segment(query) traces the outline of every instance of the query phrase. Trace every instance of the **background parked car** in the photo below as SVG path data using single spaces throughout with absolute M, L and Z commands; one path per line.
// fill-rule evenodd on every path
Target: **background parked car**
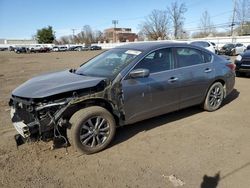
M 44 47 L 42 48 L 37 52 L 44 52 L 42 53 L 49 52 L 52 50 L 48 47 Z
M 235 61 L 236 67 L 236 76 L 243 76 L 247 73 L 250 73 L 250 50 L 246 50 L 244 53 L 237 56 Z
M 95 46 L 90 46 L 90 48 L 88 49 L 93 50 L 99 50 L 103 49 L 99 46 L 97 46 L 93 45 Z
M 237 55 L 244 52 L 246 49 L 246 48 L 243 44 L 239 43 L 233 44 L 235 43 L 227 43 L 229 44 L 225 44 L 219 51 L 219 54 L 232 55 Z
M 213 45 L 213 46 L 215 50 L 215 53 L 218 54 L 218 46 L 215 46 L 217 45 L 213 42 L 210 43 Z
M 9 51 L 15 51 L 15 47 L 11 46 L 9 46 Z
M 65 46 L 54 46 L 52 49 L 52 51 L 57 52 L 62 51 L 66 51 L 69 49 Z
M 247 50 L 250 50 L 250 45 L 248 45 L 247 48 Z
M 207 41 L 194 41 L 189 44 L 191 44 L 197 46 L 202 47 L 214 53 L 215 53 L 215 48 L 213 44 L 211 42 Z
M 8 49 L 8 47 L 0 47 L 0 51 L 7 51 Z
M 41 51 L 43 47 L 41 46 L 43 45 L 37 45 L 29 47 L 29 51 L 34 53 L 39 52 Z
M 29 49 L 25 47 L 17 47 L 17 49 L 16 47 L 14 51 L 19 54 L 20 53 L 25 53 L 29 52 Z
M 83 47 L 84 46 L 71 46 L 71 48 L 70 46 L 68 50 L 71 51 L 82 51 Z
M 90 50 L 90 47 L 92 46 L 84 46 L 82 49 L 82 51 L 86 51 Z

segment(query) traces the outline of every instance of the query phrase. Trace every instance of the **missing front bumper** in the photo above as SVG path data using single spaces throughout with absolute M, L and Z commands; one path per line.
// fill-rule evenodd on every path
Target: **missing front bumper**
M 30 133 L 28 125 L 27 125 L 21 121 L 17 121 L 19 122 L 13 122 L 13 124 L 18 133 L 24 138 L 26 138 L 30 136 Z M 15 109 L 13 108 L 11 108 L 10 115 L 11 113 L 11 118 L 13 119 L 15 113 Z

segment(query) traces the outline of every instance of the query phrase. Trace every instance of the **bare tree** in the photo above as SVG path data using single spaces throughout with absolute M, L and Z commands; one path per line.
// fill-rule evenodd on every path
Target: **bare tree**
M 85 38 L 84 36 L 84 40 L 85 44 L 91 44 L 94 40 L 93 41 L 94 37 L 93 34 L 94 36 L 94 34 L 91 27 L 89 25 L 85 25 L 83 28 L 82 33 L 83 31 Z
M 59 43 L 62 44 L 69 44 L 70 43 L 70 39 L 69 36 L 64 36 L 60 38 Z
M 240 35 L 249 34 L 249 25 L 248 25 L 250 21 L 250 0 L 238 0 L 236 3 L 236 20 L 239 24 L 240 26 L 241 27 L 237 29 Z
M 138 41 L 145 41 L 147 37 L 148 36 L 144 35 L 146 34 L 141 31 L 140 30 L 137 34 L 138 38 Z
M 103 35 L 101 31 L 97 30 L 98 31 L 93 31 L 91 27 L 89 25 L 85 25 L 80 33 L 77 34 L 73 36 L 71 35 L 61 37 L 57 42 L 63 44 L 75 44 L 86 43 L 84 44 L 88 45 L 92 43 L 95 43 L 99 41 L 103 41 Z
M 105 41 L 104 40 L 104 37 L 102 32 L 100 30 L 96 30 L 95 32 L 94 30 L 94 42 L 96 43 L 100 41 L 101 42 Z
M 215 28 L 210 18 L 210 16 L 208 12 L 209 11 L 204 11 L 201 16 L 200 23 L 200 29 L 201 29 L 200 33 L 201 37 L 206 37 L 210 34 L 215 34 L 216 32 Z
M 140 33 L 145 36 L 150 40 L 166 39 L 168 34 L 168 29 L 167 25 L 169 24 L 169 18 L 166 11 L 160 10 L 153 10 L 151 13 L 146 19 L 140 26 L 141 30 Z
M 177 40 L 182 34 L 183 30 L 184 20 L 185 20 L 184 15 L 187 10 L 185 3 L 181 3 L 180 6 L 177 0 L 173 2 L 172 2 L 171 6 L 167 8 L 168 12 L 170 16 L 171 21 L 172 21 L 174 32 L 174 36 Z

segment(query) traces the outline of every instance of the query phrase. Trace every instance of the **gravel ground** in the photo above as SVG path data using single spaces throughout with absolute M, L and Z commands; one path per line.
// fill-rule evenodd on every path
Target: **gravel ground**
M 39 142 L 22 145 L 17 150 L 13 137 L 16 133 L 10 121 L 8 102 L 11 91 L 23 82 L 37 74 L 77 67 L 85 61 L 100 52 L 76 52 L 33 54 L 16 54 L 12 52 L 0 52 L 0 137 L 0 187 L 100 187 L 155 187 L 216 188 L 248 188 L 250 184 L 250 122 L 250 92 L 249 77 L 236 78 L 235 90 L 224 102 L 223 108 L 211 113 L 203 111 L 198 107 L 193 107 L 120 128 L 118 130 L 115 139 L 109 148 L 99 153 L 92 155 L 78 155 L 70 146 L 67 153 L 65 148 L 50 150 L 51 142 L 47 143 Z

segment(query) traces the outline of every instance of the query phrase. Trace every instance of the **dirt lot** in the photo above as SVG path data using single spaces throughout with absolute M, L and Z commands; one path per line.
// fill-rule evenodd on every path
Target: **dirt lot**
M 67 155 L 65 147 L 50 151 L 50 143 L 34 143 L 21 146 L 17 150 L 13 137 L 16 132 L 10 121 L 8 102 L 11 91 L 20 84 L 33 76 L 41 73 L 75 67 L 79 66 L 83 62 L 98 52 L 73 52 L 38 54 L 17 54 L 9 52 L 0 52 L 0 137 L 0 187 L 110 187 L 173 187 L 184 184 L 182 187 L 191 188 L 213 188 L 217 187 L 224 188 L 248 188 L 250 184 L 250 99 L 250 87 L 249 78 L 237 78 L 235 88 L 232 94 L 226 99 L 222 108 L 213 113 L 205 112 L 197 107 L 190 108 L 166 115 L 158 117 L 132 125 L 119 128 L 111 147 L 97 154 L 91 155 L 80 155 L 76 153 L 69 146 Z

